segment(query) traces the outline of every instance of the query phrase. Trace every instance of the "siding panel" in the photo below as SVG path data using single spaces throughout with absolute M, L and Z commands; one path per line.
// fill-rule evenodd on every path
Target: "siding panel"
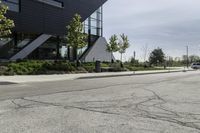
M 7 15 L 7 16 L 15 21 L 16 28 L 15 26 L 14 31 L 19 32 L 24 32 L 41 34 L 42 33 L 57 35 L 64 35 L 66 32 L 66 24 L 67 26 L 75 13 L 81 14 L 83 22 L 86 18 L 87 18 L 107 0 L 59 0 L 63 2 L 64 2 L 64 8 L 59 8 L 39 2 L 35 0 L 21 0 L 21 12 L 17 13 L 9 11 Z

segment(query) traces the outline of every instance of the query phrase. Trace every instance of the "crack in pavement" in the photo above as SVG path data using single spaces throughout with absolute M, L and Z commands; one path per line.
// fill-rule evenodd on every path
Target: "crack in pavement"
M 104 106 L 99 106 L 99 109 L 94 109 L 94 107 L 86 106 L 86 107 L 71 105 L 64 105 L 56 103 L 46 102 L 35 100 L 24 98 L 20 98 L 23 100 L 27 101 L 41 104 L 51 106 L 61 107 L 65 109 L 77 109 L 89 112 L 99 113 L 109 115 L 113 115 L 129 117 L 138 117 L 143 118 L 156 120 L 168 122 L 180 125 L 181 126 L 192 128 L 198 130 L 200 130 L 200 126 L 195 123 L 200 123 L 200 121 L 196 121 L 192 122 L 182 121 L 178 119 L 183 119 L 188 114 L 184 113 L 176 112 L 165 108 L 161 106 L 166 103 L 168 102 L 160 96 L 155 92 L 151 90 L 145 89 L 143 90 L 145 90 L 152 93 L 153 95 L 146 99 L 137 103 L 132 104 L 134 107 L 133 113 L 137 112 L 135 115 L 127 115 L 126 112 L 115 112 L 114 109 L 119 108 L 131 109 L 131 106 L 117 106 L 116 104 L 109 106 L 107 106 L 108 110 L 109 108 L 113 111 L 106 110 L 105 112 L 104 108 L 105 110 Z M 144 104 L 154 101 L 152 100 L 157 100 L 161 102 L 157 104 L 153 104 L 152 107 L 160 109 L 164 111 L 165 112 L 152 112 L 147 109 L 145 109 L 145 107 L 149 107 L 149 105 L 147 106 Z M 96 103 L 96 104 L 103 103 L 105 103 L 102 101 L 85 101 L 85 104 Z M 121 98 L 123 99 L 110 100 L 110 102 L 117 102 L 125 100 L 130 100 L 130 98 Z M 11 102 L 16 105 L 20 108 L 26 108 L 27 105 L 23 106 L 13 101 Z M 108 100 L 104 102 L 109 102 L 109 100 Z M 80 104 L 84 105 L 81 103 L 80 103 Z M 191 112 L 190 115 L 192 115 Z M 74 104 L 76 103 L 71 103 Z
M 27 108 L 31 108 L 28 106 L 31 106 L 31 104 L 25 105 L 21 105 L 15 102 L 15 100 L 10 101 L 15 105 L 17 106 L 15 109 Z
M 181 125 L 182 126 L 193 128 L 199 130 L 200 130 L 200 126 L 194 123 L 198 123 L 197 122 L 193 123 L 195 122 L 190 122 L 178 120 L 178 118 L 181 119 L 179 118 L 183 118 L 185 117 L 181 115 L 183 115 L 187 116 L 187 113 L 181 114 L 178 112 L 177 112 L 163 108 L 162 107 L 163 104 L 167 103 L 167 101 L 157 94 L 155 91 L 147 89 L 144 89 L 144 90 L 152 92 L 153 96 L 157 99 L 161 101 L 158 105 L 154 105 L 151 107 L 155 107 L 172 114 L 172 116 L 171 117 L 167 116 L 163 116 L 162 114 L 159 114 L 159 112 L 155 112 L 158 114 L 155 114 L 147 110 L 139 108 L 141 107 L 139 106 L 144 106 L 143 104 L 147 102 L 149 102 L 153 100 L 153 98 L 151 98 L 137 104 L 135 107 L 139 110 L 143 112 L 145 112 L 145 114 L 142 114 L 141 117 L 145 118 L 149 118 L 151 119 L 165 121 Z M 198 124 L 200 121 L 199 119 L 198 119 L 196 120 L 199 120 Z M 157 106 L 160 105 L 160 107 Z M 190 114 L 191 116 L 191 113 Z
M 52 103 L 40 101 L 29 99 L 25 98 L 21 98 L 21 99 L 26 101 L 33 102 L 46 105 L 57 106 L 62 106 L 60 104 Z
M 79 107 L 73 106 L 64 106 L 65 109 L 72 108 L 81 110 L 86 111 L 97 113 L 107 114 L 112 115 L 121 115 L 123 114 L 112 112 L 107 111 L 95 110 L 88 108 Z
M 32 104 L 28 104 L 22 105 L 20 101 L 13 100 L 11 101 L 16 107 L 16 109 L 22 109 L 33 108 L 38 105 L 43 106 L 53 106 L 62 108 L 67 110 L 70 109 L 75 109 L 88 112 L 98 113 L 106 115 L 110 115 L 119 116 L 125 117 L 129 119 L 141 118 L 148 119 L 156 121 L 172 123 L 173 126 L 178 126 L 186 127 L 200 131 L 200 114 L 191 113 L 185 112 L 180 112 L 176 111 L 167 106 L 167 104 L 172 104 L 176 102 L 177 105 L 181 103 L 187 105 L 193 102 L 183 102 L 173 101 L 169 99 L 166 99 L 167 95 L 162 95 L 152 89 L 147 89 L 146 86 L 149 85 L 159 84 L 165 82 L 173 81 L 175 79 L 171 78 L 170 79 L 162 80 L 154 82 L 133 84 L 135 83 L 118 84 L 108 85 L 101 87 L 91 88 L 83 90 L 75 90 L 70 92 L 79 91 L 79 92 L 84 91 L 101 89 L 105 89 L 109 87 L 114 87 L 111 89 L 115 89 L 116 85 L 118 88 L 119 86 L 123 87 L 130 86 L 133 92 L 127 97 L 113 97 L 116 99 L 112 99 L 102 100 L 96 100 L 98 101 L 93 100 L 77 102 L 64 103 L 60 103 L 48 102 L 41 100 L 36 100 L 29 98 L 19 98 Z M 137 96 L 137 89 L 142 91 L 143 95 Z M 67 91 L 65 91 L 58 93 L 63 93 Z M 144 95 L 147 93 L 149 95 Z
M 160 84 L 160 83 L 173 81 L 178 79 L 177 77 L 180 77 L 178 76 L 176 77 L 172 77 L 167 78 L 160 80 L 153 81 L 145 83 L 136 83 L 132 82 L 128 83 L 119 83 L 121 84 L 116 83 L 114 84 L 108 85 L 97 87 L 89 88 L 87 89 L 83 87 L 85 89 L 80 89 L 72 90 L 72 89 L 60 91 L 50 92 L 44 94 L 40 94 L 32 95 L 29 97 L 38 96 L 44 96 L 54 94 L 68 93 L 77 92 L 91 91 L 94 90 L 107 89 L 105 88 L 115 87 L 124 86 L 135 85 L 135 88 L 137 88 L 141 87 L 145 85 L 151 85 Z M 181 79 L 185 79 L 190 77 L 194 77 L 194 75 L 188 75 L 186 76 L 182 76 Z M 28 86 L 31 87 L 32 89 L 41 90 L 39 89 L 34 86 Z M 26 97 L 27 96 L 23 96 L 15 98 L 16 99 L 18 99 L 22 97 Z M 4 99 L 0 100 L 0 101 L 4 101 L 6 99 Z M 84 86 L 87 87 L 89 86 Z M 34 85 L 33 83 L 32 85 Z

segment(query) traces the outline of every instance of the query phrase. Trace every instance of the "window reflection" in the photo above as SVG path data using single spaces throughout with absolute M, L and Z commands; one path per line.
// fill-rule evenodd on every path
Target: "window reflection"
M 103 18 L 102 14 L 103 16 L 102 11 L 102 7 L 101 7 L 93 13 L 89 18 L 85 20 L 84 25 L 84 31 L 85 33 L 94 35 L 99 36 L 103 36 L 102 31 L 103 26 L 103 22 L 102 18 Z
M 10 11 L 19 12 L 20 8 L 19 3 L 20 5 L 19 0 L 2 0 L 2 3 L 8 6 L 8 8 Z

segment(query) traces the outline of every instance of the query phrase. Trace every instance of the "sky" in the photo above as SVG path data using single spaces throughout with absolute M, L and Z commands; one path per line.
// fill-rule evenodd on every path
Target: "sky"
M 180 57 L 186 53 L 186 46 L 189 45 L 189 55 L 195 54 L 200 56 L 200 0 L 108 0 L 104 6 L 104 35 L 108 40 L 111 35 L 115 34 L 119 35 L 123 33 L 127 34 L 131 45 L 122 59 L 127 60 L 133 55 L 133 51 L 136 51 L 136 58 L 140 60 L 144 60 L 144 47 L 148 47 L 149 52 L 158 47 L 162 48 L 166 55 L 167 56 Z M 114 57 L 118 58 L 120 57 L 117 52 Z

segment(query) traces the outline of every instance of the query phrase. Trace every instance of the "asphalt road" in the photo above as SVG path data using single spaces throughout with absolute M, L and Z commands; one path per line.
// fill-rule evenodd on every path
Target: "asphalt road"
M 13 84 L 11 83 L 0 83 L 0 133 L 200 133 L 200 71 L 191 72 L 149 75 L 133 76 L 110 78 L 89 79 L 36 83 Z

